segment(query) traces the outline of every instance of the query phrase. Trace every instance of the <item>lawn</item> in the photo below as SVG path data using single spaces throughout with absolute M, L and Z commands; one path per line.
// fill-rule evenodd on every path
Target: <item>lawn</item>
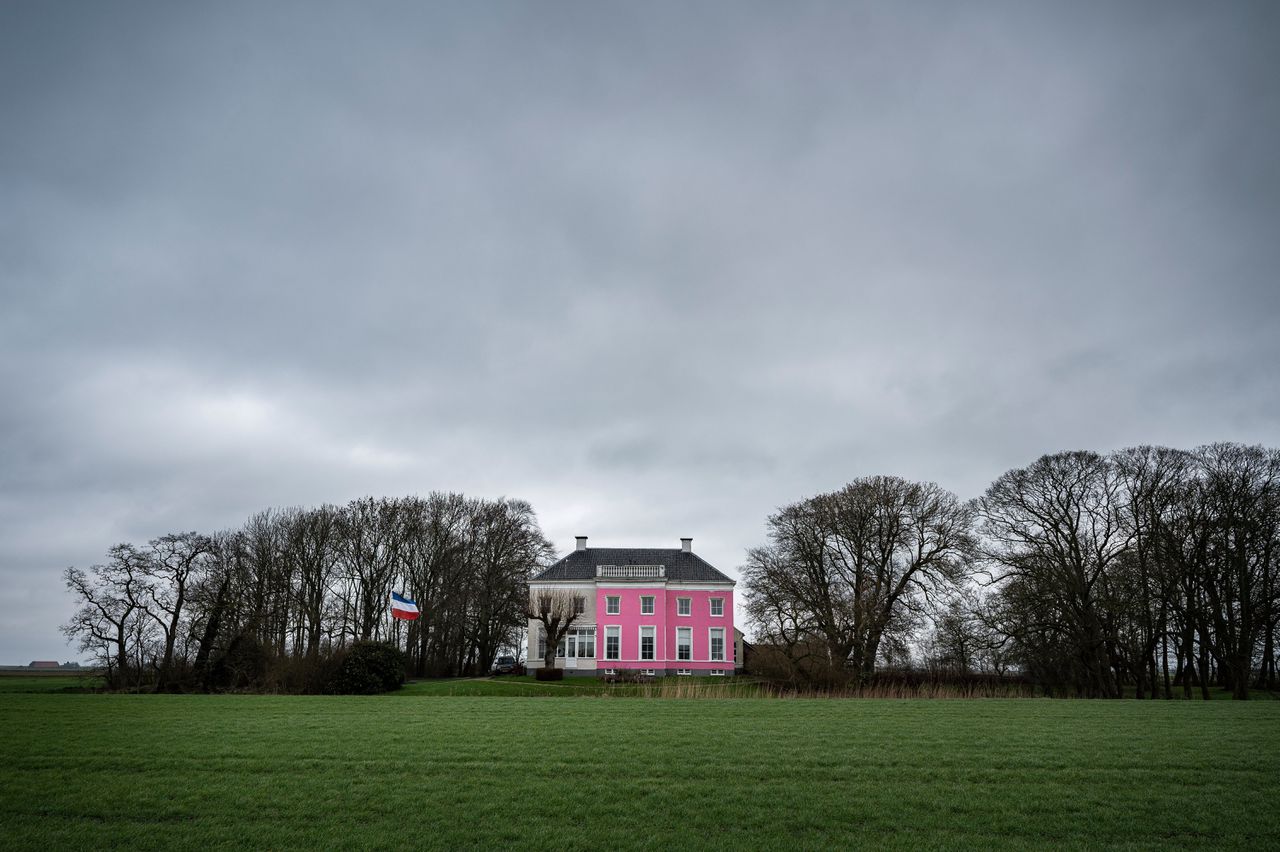
M 1270 846 L 1280 838 L 1280 702 L 917 701 L 792 699 L 667 700 L 638 698 L 435 697 L 410 694 L 382 697 L 152 696 L 8 693 L 0 697 L 0 845 L 13 848 L 200 847 L 524 847 L 563 850 L 604 848 L 1024 848 L 1029 846 L 1162 848 L 1173 845 L 1209 848 Z

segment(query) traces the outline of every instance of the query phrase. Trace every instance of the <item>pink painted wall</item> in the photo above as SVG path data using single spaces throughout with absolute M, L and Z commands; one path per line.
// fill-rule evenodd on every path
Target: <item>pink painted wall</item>
M 713 591 L 655 587 L 627 586 L 623 587 L 598 587 L 596 596 L 597 648 L 596 664 L 598 668 L 685 668 L 695 670 L 734 668 L 733 651 L 733 593 L 731 587 Z M 640 626 L 655 626 L 655 660 L 640 660 Z M 692 661 L 677 661 L 676 629 L 690 627 L 692 642 Z M 606 660 L 606 627 L 620 626 L 621 654 L 618 660 Z M 709 628 L 724 628 L 724 661 L 709 661 L 710 643 Z M 655 597 L 654 614 L 641 615 L 641 596 Z M 620 614 L 608 615 L 607 600 L 610 595 L 620 597 Z M 723 599 L 723 615 L 710 616 L 710 601 L 713 597 Z M 690 616 L 678 616 L 678 598 L 690 598 Z

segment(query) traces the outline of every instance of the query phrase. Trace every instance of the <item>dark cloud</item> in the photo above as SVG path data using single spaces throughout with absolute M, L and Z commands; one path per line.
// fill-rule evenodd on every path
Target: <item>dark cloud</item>
M 0 662 L 69 655 L 54 627 L 70 612 L 57 572 L 96 560 L 114 541 L 232 525 L 259 508 L 444 489 L 530 498 L 554 539 L 661 545 L 687 534 L 712 562 L 732 572 L 774 506 L 873 472 L 931 479 L 970 497 L 1002 471 L 1052 449 L 1231 440 L 1277 443 L 1280 222 L 1280 19 L 1273 4 L 911 4 L 557 4 L 432 7 L 420 4 L 6 5 L 0 16 L 0 502 Z

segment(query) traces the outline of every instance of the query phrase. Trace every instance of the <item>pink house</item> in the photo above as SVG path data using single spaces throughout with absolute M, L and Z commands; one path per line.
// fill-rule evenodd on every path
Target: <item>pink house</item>
M 692 552 L 691 538 L 683 538 L 679 549 L 588 548 L 586 536 L 578 536 L 576 549 L 530 581 L 531 589 L 553 588 L 572 592 L 581 598 L 582 615 L 557 650 L 556 665 L 570 674 L 605 676 L 624 668 L 654 675 L 728 675 L 741 665 L 735 659 L 733 592 L 735 582 Z M 545 656 L 546 638 L 538 622 L 530 621 L 527 657 L 529 668 L 540 668 Z

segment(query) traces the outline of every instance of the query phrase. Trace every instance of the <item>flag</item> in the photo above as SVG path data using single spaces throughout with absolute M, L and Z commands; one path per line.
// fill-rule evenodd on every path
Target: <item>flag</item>
M 411 620 L 415 620 L 419 618 L 419 610 L 416 602 L 400 595 L 392 591 L 391 596 L 391 613 L 394 619 Z

